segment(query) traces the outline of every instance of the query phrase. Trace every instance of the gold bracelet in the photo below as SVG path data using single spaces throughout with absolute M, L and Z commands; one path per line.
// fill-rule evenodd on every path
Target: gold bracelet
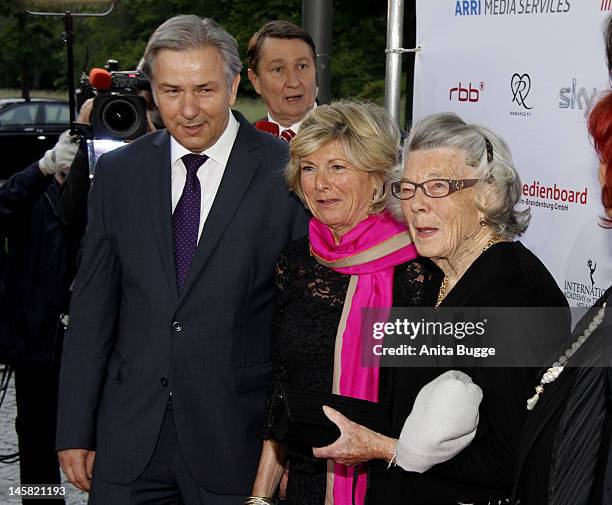
M 250 496 L 245 499 L 244 505 L 276 505 L 276 501 L 273 499 L 268 497 Z

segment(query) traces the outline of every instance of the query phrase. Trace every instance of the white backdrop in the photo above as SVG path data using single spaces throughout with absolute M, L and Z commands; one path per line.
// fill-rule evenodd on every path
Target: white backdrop
M 600 192 L 596 176 L 598 163 L 586 129 L 586 113 L 598 94 L 609 87 L 602 31 L 604 21 L 610 13 L 610 0 L 417 0 L 417 43 L 423 48 L 416 56 L 414 92 L 414 120 L 435 112 L 451 111 L 458 113 L 465 121 L 480 123 L 493 129 L 508 142 L 525 189 L 521 203 L 531 208 L 532 217 L 528 232 L 520 239 L 547 265 L 572 306 L 590 306 L 612 282 L 612 231 L 600 229 L 597 217 L 601 215 Z

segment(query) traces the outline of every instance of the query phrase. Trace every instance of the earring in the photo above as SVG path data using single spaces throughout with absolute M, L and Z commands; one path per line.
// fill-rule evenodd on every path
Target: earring
M 373 194 L 372 200 L 373 202 L 376 200 L 385 196 L 386 189 L 385 185 L 383 185 L 379 188 L 375 188 Z
M 479 222 L 480 226 L 484 227 L 485 226 L 488 224 L 486 219 L 485 218 L 481 218 Z
M 375 203 L 377 199 L 382 198 L 385 194 L 385 186 L 383 185 L 381 189 L 375 188 L 368 212 L 368 216 L 373 214 L 373 210 L 374 204 Z

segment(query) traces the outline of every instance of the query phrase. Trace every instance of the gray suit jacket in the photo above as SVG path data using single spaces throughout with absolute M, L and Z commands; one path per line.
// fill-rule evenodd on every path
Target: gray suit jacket
M 111 483 L 130 483 L 142 472 L 153 452 L 170 392 L 173 396 L 175 421 L 181 449 L 189 469 L 202 486 L 215 493 L 249 494 L 260 453 L 264 400 L 271 373 L 271 339 L 274 264 L 285 243 L 307 233 L 307 216 L 301 203 L 287 191 L 281 172 L 288 159 L 287 144 L 264 132 L 258 132 L 238 113 L 234 113 L 241 124 L 219 189 L 206 223 L 182 293 L 177 290 L 171 223 L 170 141 L 166 130 L 154 133 L 99 158 L 91 196 L 89 227 L 85 237 L 82 261 L 76 278 L 70 314 L 70 326 L 65 340 L 60 381 L 57 448 L 96 448 L 95 477 Z

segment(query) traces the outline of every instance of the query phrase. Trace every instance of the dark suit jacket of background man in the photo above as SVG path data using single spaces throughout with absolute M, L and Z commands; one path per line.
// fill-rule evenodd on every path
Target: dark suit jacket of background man
M 125 485 L 140 476 L 153 452 L 171 391 L 179 444 L 188 468 L 200 485 L 214 493 L 249 494 L 256 471 L 261 445 L 264 400 L 271 374 L 271 339 L 274 263 L 286 242 L 307 234 L 307 216 L 301 203 L 287 190 L 281 173 L 288 159 L 287 143 L 252 127 L 241 114 L 234 112 L 240 126 L 223 178 L 206 222 L 182 294 L 177 289 L 171 220 L 170 138 L 166 130 L 155 132 L 99 158 L 91 197 L 89 223 L 70 313 L 71 317 L 62 359 L 57 449 L 78 448 L 97 449 L 94 478 Z

